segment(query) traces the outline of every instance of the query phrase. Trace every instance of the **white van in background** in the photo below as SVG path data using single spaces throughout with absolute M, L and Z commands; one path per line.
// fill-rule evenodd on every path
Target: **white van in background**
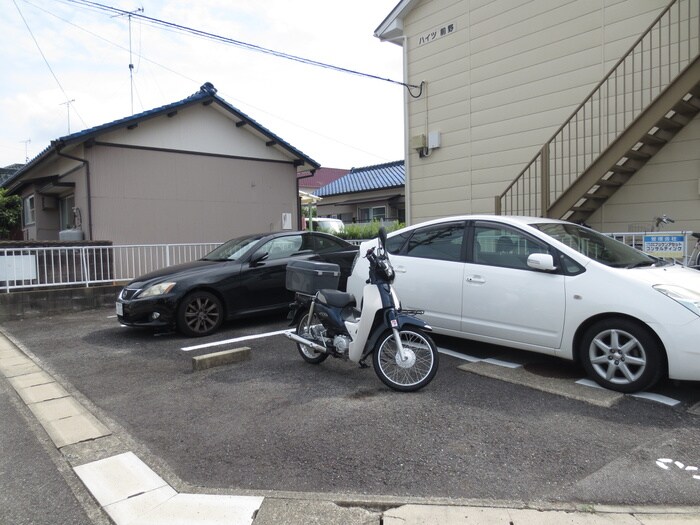
M 323 230 L 332 233 L 336 233 L 344 231 L 344 223 L 340 219 L 330 218 L 316 218 L 316 217 L 312 219 L 313 231 Z M 305 218 L 305 224 L 307 230 L 311 229 L 309 225 L 308 218 Z

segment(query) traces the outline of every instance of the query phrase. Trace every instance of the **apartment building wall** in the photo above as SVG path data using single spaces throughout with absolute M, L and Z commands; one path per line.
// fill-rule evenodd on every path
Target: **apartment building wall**
M 416 98 L 407 94 L 407 178 L 408 220 L 412 223 L 458 213 L 494 213 L 494 196 L 502 192 L 667 4 L 667 0 L 508 0 L 421 0 L 406 13 L 403 24 L 406 79 L 411 85 L 426 81 L 422 95 Z M 668 146 L 667 160 L 657 159 L 646 168 L 600 212 L 599 224 L 622 226 L 624 220 L 611 220 L 639 197 L 639 192 L 650 191 L 647 201 L 653 198 L 656 189 L 646 180 L 653 179 L 660 163 L 674 162 L 673 152 L 684 151 L 687 165 L 682 187 L 668 193 L 679 196 L 688 189 L 692 176 L 697 126 L 692 126 Z M 411 145 L 411 138 L 439 131 L 441 146 L 422 157 Z

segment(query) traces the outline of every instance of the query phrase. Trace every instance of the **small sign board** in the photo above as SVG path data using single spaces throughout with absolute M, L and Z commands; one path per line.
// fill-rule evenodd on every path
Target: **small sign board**
M 37 275 L 36 255 L 5 255 L 0 257 L 0 281 L 14 281 L 31 280 L 36 279 Z
M 456 31 L 456 26 L 455 22 L 450 22 L 444 24 L 441 26 L 425 32 L 419 35 L 418 36 L 418 45 L 419 47 L 449 35 Z
M 643 242 L 643 251 L 646 253 L 655 257 L 682 259 L 684 255 L 684 250 L 685 240 L 683 235 L 644 235 Z

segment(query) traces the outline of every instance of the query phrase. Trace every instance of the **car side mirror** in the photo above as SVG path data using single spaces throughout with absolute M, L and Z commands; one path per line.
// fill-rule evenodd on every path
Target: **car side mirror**
M 269 253 L 267 252 L 261 252 L 263 251 L 255 253 L 251 258 L 250 261 L 250 266 L 254 266 L 265 260 L 269 257 Z
M 545 271 L 553 271 L 557 269 L 554 263 L 554 260 L 551 254 L 539 253 L 533 253 L 528 256 L 527 263 L 528 267 L 536 270 Z

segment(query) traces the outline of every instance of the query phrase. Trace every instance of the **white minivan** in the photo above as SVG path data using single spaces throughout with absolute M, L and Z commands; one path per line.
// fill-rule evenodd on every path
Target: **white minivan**
M 700 271 L 662 261 L 588 228 L 568 222 L 545 218 L 481 215 L 442 218 L 415 225 L 388 234 L 387 248 L 396 274 L 394 285 L 404 309 L 420 309 L 436 333 L 552 355 L 580 362 L 591 378 L 606 388 L 623 392 L 633 392 L 649 388 L 663 376 L 681 380 L 700 380 Z M 359 298 L 368 275 L 367 261 L 362 256 L 377 240 L 362 243 L 346 289 Z
M 313 230 L 317 231 L 321 230 L 332 234 L 342 232 L 344 231 L 344 224 L 342 220 L 334 218 L 322 218 L 314 217 L 312 220 Z M 308 221 L 308 218 L 305 219 L 306 229 L 310 229 Z

